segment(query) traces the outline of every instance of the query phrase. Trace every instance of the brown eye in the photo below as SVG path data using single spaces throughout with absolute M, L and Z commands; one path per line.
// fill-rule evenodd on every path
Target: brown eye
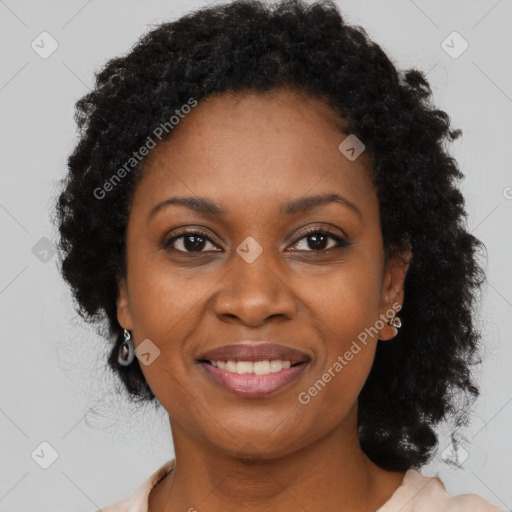
M 186 231 L 173 237 L 164 242 L 164 247 L 167 249 L 171 249 L 179 252 L 190 253 L 210 252 L 213 249 L 208 249 L 205 251 L 205 247 L 208 248 L 208 244 L 214 248 L 217 247 L 206 233 L 199 231 Z
M 319 230 L 317 227 L 302 234 L 303 236 L 295 242 L 294 246 L 300 244 L 302 240 L 306 240 L 306 242 L 302 244 L 302 248 L 296 249 L 300 251 L 315 252 L 322 252 L 329 249 L 346 247 L 350 245 L 346 240 L 331 232 L 324 230 Z M 329 246 L 329 240 L 334 241 L 334 245 L 332 242 Z M 311 247 L 310 251 L 304 247 Z

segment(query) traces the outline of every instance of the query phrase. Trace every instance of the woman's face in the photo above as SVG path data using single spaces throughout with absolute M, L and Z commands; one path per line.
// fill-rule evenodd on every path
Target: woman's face
M 385 268 L 377 196 L 368 172 L 369 158 L 365 152 L 351 160 L 338 147 L 346 136 L 337 129 L 335 113 L 319 100 L 283 90 L 268 94 L 222 94 L 201 102 L 174 128 L 170 139 L 149 153 L 142 178 L 135 191 L 127 231 L 127 278 L 121 282 L 117 306 L 119 323 L 131 331 L 141 366 L 150 387 L 169 415 L 175 438 L 180 432 L 205 446 L 229 453 L 278 457 L 300 449 L 338 428 L 356 434 L 357 398 L 371 368 L 378 339 L 391 339 L 396 331 L 381 321 L 388 318 L 393 304 L 402 303 L 405 267 L 392 259 Z M 211 358 L 259 361 L 223 369 L 204 360 L 211 350 L 232 345 L 245 345 L 245 351 L 215 355 Z M 285 351 L 261 350 L 263 341 L 298 350 L 297 359 Z M 174 202 L 153 210 L 156 205 L 172 197 L 205 200 Z M 269 362 L 289 359 L 294 366 Z M 323 195 L 325 201 L 311 201 Z

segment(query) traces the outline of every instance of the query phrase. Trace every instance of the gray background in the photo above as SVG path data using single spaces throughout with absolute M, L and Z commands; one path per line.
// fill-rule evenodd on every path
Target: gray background
M 115 0 L 29 1 L 0 0 L 0 31 L 2 64 L 0 68 L 1 148 L 0 222 L 2 237 L 0 276 L 0 303 L 2 334 L 2 365 L 0 375 L 0 511 L 92 511 L 129 494 L 160 465 L 174 456 L 165 412 L 136 409 L 115 393 L 119 385 L 105 370 L 106 358 L 105 343 L 91 328 L 82 324 L 73 310 L 71 296 L 57 272 L 51 247 L 57 236 L 48 219 L 59 179 L 65 175 L 67 157 L 77 139 L 72 115 L 75 102 L 93 86 L 93 73 L 112 57 L 127 52 L 139 36 L 160 22 L 171 20 L 205 3 L 173 0 L 140 2 Z M 483 392 L 474 409 L 473 422 L 465 432 L 468 457 L 459 469 L 453 469 L 439 457 L 422 472 L 429 476 L 438 472 L 451 494 L 475 492 L 503 509 L 512 508 L 512 488 L 510 484 L 512 393 L 511 353 L 512 283 L 510 278 L 512 197 L 511 148 L 512 78 L 511 74 L 512 8 L 510 0 L 461 1 L 422 0 L 372 1 L 346 0 L 338 2 L 348 22 L 362 25 L 400 67 L 417 67 L 428 73 L 437 106 L 448 111 L 454 126 L 462 128 L 464 135 L 451 148 L 467 178 L 460 185 L 467 199 L 469 229 L 488 247 L 488 280 L 478 319 L 484 331 L 485 359 L 477 374 Z M 454 60 L 440 45 L 455 30 L 469 43 L 469 48 Z M 49 469 L 42 469 L 30 455 L 46 440 L 59 455 Z M 54 53 L 44 60 L 30 46 L 46 30 L 60 45 Z M 453 42 L 455 52 L 461 43 Z M 442 449 L 448 444 L 442 436 Z

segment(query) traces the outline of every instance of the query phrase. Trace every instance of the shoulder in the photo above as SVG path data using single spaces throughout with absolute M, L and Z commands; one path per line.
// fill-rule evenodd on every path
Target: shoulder
M 438 477 L 426 477 L 419 471 L 415 469 L 409 469 L 406 473 L 402 484 L 385 504 L 377 512 L 422 512 L 505 512 L 478 495 L 474 494 L 464 494 L 453 496 L 447 492 L 444 485 Z
M 469 493 L 471 494 L 465 494 L 454 496 L 448 496 L 446 510 L 450 512 L 466 511 L 477 512 L 504 512 L 503 510 L 490 503 L 478 495 Z
M 143 481 L 141 485 L 134 490 L 130 495 L 98 510 L 95 512 L 147 512 L 148 508 L 148 498 L 151 491 L 156 484 L 175 468 L 175 458 L 166 462 L 147 478 Z

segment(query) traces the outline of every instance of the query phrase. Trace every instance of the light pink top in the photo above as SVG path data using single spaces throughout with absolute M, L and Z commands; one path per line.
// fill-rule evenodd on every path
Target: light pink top
M 448 495 L 439 477 L 425 477 L 418 470 L 409 469 L 405 474 L 402 484 L 396 490 L 388 501 L 375 512 L 505 512 L 476 494 L 465 494 L 454 496 Z M 148 512 L 148 497 L 153 487 L 175 468 L 175 458 L 167 462 L 149 477 L 131 494 L 125 498 L 103 508 L 99 512 Z

